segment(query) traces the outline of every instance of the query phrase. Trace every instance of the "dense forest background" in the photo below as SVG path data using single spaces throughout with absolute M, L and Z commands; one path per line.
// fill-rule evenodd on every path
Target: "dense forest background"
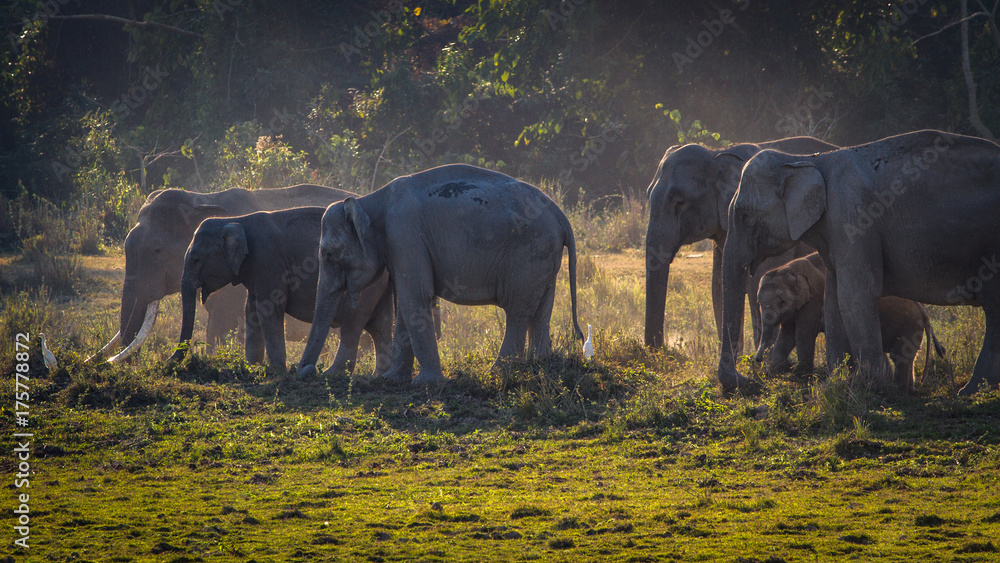
M 366 192 L 400 175 L 452 161 L 478 164 L 559 189 L 567 203 L 606 206 L 643 193 L 663 152 L 674 143 L 698 141 L 714 145 L 809 134 L 846 146 L 916 129 L 935 128 L 987 137 L 1000 133 L 1000 0 L 705 0 L 350 0 L 13 0 L 0 7 L 2 84 L 0 91 L 0 246 L 16 250 L 53 221 L 63 221 L 79 251 L 122 240 L 146 194 L 167 186 L 207 192 L 237 186 L 260 188 L 311 182 Z

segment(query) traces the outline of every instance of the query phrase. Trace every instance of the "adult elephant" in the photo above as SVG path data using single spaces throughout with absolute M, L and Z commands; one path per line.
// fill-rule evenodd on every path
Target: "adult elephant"
M 666 152 L 647 191 L 650 212 L 646 238 L 646 294 L 645 345 L 658 348 L 664 344 L 664 312 L 670 265 L 681 246 L 707 239 L 714 240 L 712 279 L 713 304 L 717 328 L 721 338 L 722 308 L 721 275 L 722 248 L 725 244 L 728 226 L 728 207 L 739 182 L 740 172 L 745 162 L 762 149 L 776 149 L 795 154 L 809 154 L 834 150 L 839 147 L 811 137 L 794 137 L 757 144 L 738 144 L 722 150 L 712 150 L 697 144 L 670 147 Z M 766 270 L 812 251 L 803 247 L 789 253 L 787 257 L 764 265 L 753 278 L 755 282 Z M 756 306 L 756 285 L 749 292 L 755 345 L 759 340 L 759 313 Z
M 723 257 L 724 317 L 718 376 L 725 390 L 734 390 L 748 382 L 735 368 L 735 343 L 743 314 L 742 292 L 748 274 L 764 257 L 778 253 L 801 241 L 818 250 L 827 268 L 824 310 L 828 367 L 833 368 L 849 354 L 855 373 L 883 388 L 890 388 L 890 367 L 884 355 L 876 301 L 882 296 L 895 296 L 929 304 L 982 306 L 986 323 L 983 345 L 970 381 L 959 393 L 972 394 L 985 383 L 1000 385 L 1000 241 L 996 221 L 1000 214 L 1000 146 L 987 140 L 926 129 L 824 154 L 802 157 L 765 149 L 745 165 L 737 194 L 731 204 L 729 234 Z
M 113 363 L 125 359 L 139 348 L 155 323 L 160 299 L 179 291 L 185 253 L 195 230 L 203 220 L 209 217 L 245 215 L 256 211 L 281 209 L 304 206 L 325 206 L 355 194 L 342 190 L 317 185 L 303 184 L 285 188 L 250 190 L 236 188 L 214 193 L 203 194 L 176 189 L 159 190 L 150 194 L 139 212 L 136 225 L 128 233 L 125 243 L 125 279 L 121 297 L 120 330 L 96 356 L 101 355 L 120 342 L 126 349 L 109 359 Z M 217 292 L 205 304 L 208 311 L 207 341 L 211 344 L 222 340 L 229 331 L 236 328 L 242 316 L 246 293 L 243 288 L 231 287 Z
M 444 379 L 431 320 L 431 304 L 436 296 L 462 305 L 498 305 L 506 314 L 506 329 L 497 360 L 523 354 L 526 332 L 532 353 L 541 357 L 550 353 L 549 325 L 554 302 L 556 278 L 562 263 L 563 247 L 568 248 L 573 327 L 578 338 L 583 339 L 577 320 L 575 244 L 571 224 L 555 203 L 535 187 L 505 175 L 469 165 L 448 165 L 397 178 L 372 194 L 330 205 L 323 216 L 320 249 L 321 261 L 315 313 L 311 334 L 299 365 L 299 375 L 311 374 L 330 322 L 345 291 L 352 304 L 382 271 L 388 271 L 397 295 L 392 365 L 385 376 L 392 380 L 424 385 Z M 418 377 L 412 378 L 414 357 L 421 363 Z
M 200 288 L 203 302 L 214 292 L 223 287 L 239 284 L 249 292 L 246 301 L 246 355 L 248 362 L 261 363 L 266 352 L 271 367 L 286 370 L 284 314 L 309 324 L 313 320 L 318 276 L 320 228 L 325 207 L 302 207 L 273 212 L 259 212 L 238 217 L 205 219 L 198 228 L 186 253 L 181 285 L 183 315 L 180 343 L 190 342 L 194 323 L 196 292 Z M 375 343 L 377 373 L 383 373 L 390 365 L 393 313 L 392 290 L 387 275 L 383 274 L 364 290 L 355 304 L 349 304 L 344 296 L 331 325 L 341 329 L 340 347 L 330 369 L 336 371 L 353 371 L 361 330 L 367 330 Z M 173 357 L 177 361 L 185 354 L 180 347 Z

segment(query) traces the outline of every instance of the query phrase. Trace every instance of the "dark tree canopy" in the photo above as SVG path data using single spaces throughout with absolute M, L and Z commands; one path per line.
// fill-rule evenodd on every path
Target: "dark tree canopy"
M 162 186 L 207 191 L 238 185 L 262 187 L 314 181 L 366 192 L 401 174 L 452 161 L 479 164 L 534 181 L 550 179 L 575 200 L 592 201 L 607 195 L 642 192 L 664 150 L 679 141 L 718 144 L 810 134 L 844 146 L 916 129 L 936 128 L 983 136 L 1000 133 L 1000 35 L 996 0 L 967 0 L 969 76 L 962 69 L 961 0 L 909 0 L 904 2 L 755 0 L 516 0 L 361 0 L 335 2 L 312 0 L 16 0 L 0 8 L 4 32 L 0 102 L 0 193 L 6 200 L 31 195 L 64 204 L 83 201 L 102 207 L 110 236 L 122 236 L 131 202 Z M 969 78 L 976 89 L 976 107 L 970 107 Z

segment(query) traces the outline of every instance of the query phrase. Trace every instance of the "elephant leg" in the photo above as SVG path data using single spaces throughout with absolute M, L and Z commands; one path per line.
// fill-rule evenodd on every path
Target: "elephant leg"
M 982 349 L 977 359 L 970 381 L 959 391 L 959 396 L 971 395 L 987 384 L 995 387 L 1000 386 L 1000 294 L 987 295 L 976 295 L 984 310 L 986 325 Z
M 504 337 L 497 357 L 494 363 L 495 368 L 502 360 L 519 356 L 523 354 L 528 326 L 529 317 L 519 312 L 515 312 L 510 310 L 505 310 L 506 324 Z
M 392 362 L 393 344 L 393 302 L 392 292 L 388 287 L 380 299 L 364 329 L 371 335 L 373 343 L 376 361 L 375 375 L 383 375 L 390 369 Z M 439 307 L 436 303 L 434 310 L 439 312 Z
M 711 284 L 713 302 L 713 306 L 718 334 L 721 342 L 722 337 L 723 315 L 723 307 L 722 266 L 723 249 L 725 242 L 724 236 L 721 240 L 715 242 L 713 253 L 713 264 Z M 743 355 L 744 337 L 743 333 L 744 327 L 741 321 L 739 328 L 739 337 L 736 343 L 735 357 Z M 752 292 L 756 294 L 756 289 Z M 753 320 L 753 312 L 751 316 Z
M 263 364 L 265 353 L 265 344 L 263 332 L 261 326 L 261 320 L 257 310 L 256 299 L 254 294 L 248 294 L 246 299 L 245 310 L 246 323 L 245 324 L 245 356 L 247 361 L 252 364 Z
M 914 386 L 914 369 L 915 359 L 919 352 L 924 330 L 923 326 L 917 325 L 914 330 L 902 334 L 890 343 L 884 343 L 888 348 L 889 357 L 894 366 L 894 381 L 898 390 L 904 393 L 912 394 Z
M 411 382 L 415 356 L 413 351 L 408 329 L 397 299 L 396 300 L 394 325 L 392 345 L 392 362 L 388 371 L 383 374 L 384 378 L 400 383 L 407 383 Z
M 857 371 L 866 383 L 872 383 L 881 391 L 892 389 L 890 377 L 891 369 L 883 349 L 881 329 L 878 310 L 878 301 L 882 285 L 875 272 L 869 270 L 847 277 L 841 276 L 836 290 L 843 326 L 847 333 L 852 355 L 857 363 Z M 827 293 L 831 292 L 828 285 Z
M 836 274 L 832 270 L 828 270 L 826 279 L 823 311 L 826 340 L 826 354 L 827 368 L 831 374 L 842 364 L 846 361 L 849 367 L 851 363 L 850 352 L 850 344 L 839 307 L 837 280 Z
M 354 322 L 349 322 L 340 326 L 339 345 L 334 359 L 327 373 L 352 373 L 356 364 L 358 348 L 362 331 L 362 328 Z
M 260 327 L 263 335 L 269 366 L 282 372 L 287 369 L 286 360 L 286 352 L 284 326 L 284 311 L 273 306 L 270 301 L 266 302 L 269 310 L 269 314 L 260 313 L 261 304 L 258 300 L 258 314 L 261 320 Z
M 440 338 L 442 334 L 442 313 L 439 298 L 435 297 L 433 301 L 432 308 L 432 313 L 434 322 L 435 332 L 436 337 Z
M 213 351 L 217 346 L 223 344 L 226 338 L 232 331 L 236 331 L 238 341 L 245 339 L 245 334 L 240 334 L 245 331 L 244 315 L 239 313 L 246 300 L 247 292 L 242 286 L 237 287 L 227 286 L 209 296 L 205 304 L 208 315 L 206 327 L 206 340 L 209 351 Z
M 768 356 L 767 374 L 781 373 L 789 370 L 791 367 L 789 356 L 796 343 L 795 335 L 797 323 L 792 319 L 780 325 L 779 333 L 773 346 Z
M 748 289 L 747 295 L 751 319 L 753 342 L 753 348 L 755 349 L 759 346 L 762 334 L 761 308 L 757 296 L 757 289 L 755 286 L 752 291 Z M 755 282 L 759 283 L 759 276 L 755 276 L 751 278 L 751 285 Z
M 812 372 L 814 368 L 816 340 L 822 325 L 822 303 L 818 300 L 812 300 L 801 309 L 797 318 L 795 340 L 798 356 L 798 363 L 795 372 L 801 374 Z
M 527 330 L 530 354 L 540 358 L 549 356 L 551 352 L 550 322 L 553 309 L 555 292 L 554 280 L 546 290 L 536 310 L 530 318 Z
M 406 326 L 413 354 L 421 365 L 418 374 L 413 380 L 413 385 L 424 385 L 433 384 L 444 380 L 437 346 L 431 309 L 431 300 L 421 302 L 421 306 L 409 311 L 406 316 Z

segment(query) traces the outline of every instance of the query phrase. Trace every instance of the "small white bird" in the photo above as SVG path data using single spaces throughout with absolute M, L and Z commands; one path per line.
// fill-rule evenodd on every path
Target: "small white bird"
M 46 338 L 44 333 L 39 333 L 41 340 L 41 348 L 44 364 L 49 371 L 53 370 L 58 366 L 56 358 L 48 348 L 46 344 Z
M 583 352 L 585 359 L 591 359 L 594 354 L 594 348 L 591 337 L 591 326 L 592 325 L 588 324 L 588 333 L 587 338 L 583 345 Z

